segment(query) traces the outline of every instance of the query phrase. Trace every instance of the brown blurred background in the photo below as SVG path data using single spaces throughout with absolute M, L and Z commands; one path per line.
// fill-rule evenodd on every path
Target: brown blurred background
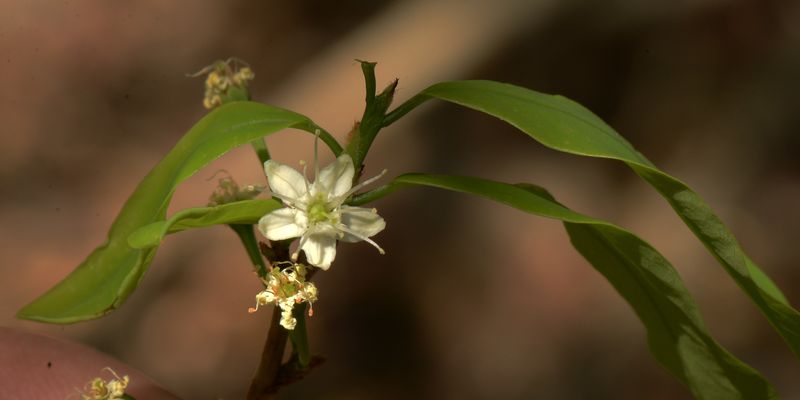
M 620 0 L 601 2 L 542 0 L 466 1 L 289 1 L 166 2 L 12 1 L 0 1 L 0 65 L 5 89 L 0 92 L 0 188 L 0 323 L 90 344 L 144 371 L 185 399 L 242 399 L 262 345 L 270 312 L 246 313 L 259 287 L 233 233 L 221 227 L 184 233 L 167 239 L 138 290 L 122 308 L 104 319 L 68 326 L 51 326 L 16 320 L 15 311 L 61 279 L 101 242 L 117 211 L 140 179 L 202 114 L 203 80 L 184 77 L 217 59 L 236 56 L 250 62 L 256 74 L 255 99 L 303 112 L 341 138 L 361 113 L 364 91 L 356 58 L 377 61 L 379 86 L 399 77 L 399 101 L 438 81 L 484 77 L 574 98 L 600 115 L 658 165 L 692 185 L 728 223 L 752 257 L 778 282 L 794 305 L 800 305 L 797 234 L 800 229 L 800 163 L 798 159 L 800 120 L 800 2 L 761 0 L 652 1 Z M 572 250 L 560 224 L 472 198 L 417 187 L 377 202 L 389 228 L 375 238 L 389 253 L 381 257 L 369 245 L 341 245 L 334 268 L 316 276 L 321 295 L 310 323 L 311 347 L 329 360 L 301 383 L 281 392 L 284 399 L 685 399 L 690 395 L 649 357 L 642 328 L 629 308 L 596 272 Z M 761 316 L 655 192 L 615 162 L 570 156 L 548 150 L 495 119 L 442 103 L 430 103 L 381 134 L 367 162 L 367 176 L 388 167 L 390 176 L 412 171 L 475 175 L 504 181 L 541 183 L 573 209 L 618 223 L 650 241 L 674 263 L 696 297 L 713 334 L 735 354 L 764 373 L 786 399 L 800 398 L 799 365 Z M 171 210 L 204 204 L 215 183 L 207 180 L 218 168 L 227 168 L 241 184 L 265 182 L 254 154 L 245 148 L 233 151 L 180 187 Z M 274 157 L 289 164 L 311 157 L 311 136 L 286 132 L 269 138 Z

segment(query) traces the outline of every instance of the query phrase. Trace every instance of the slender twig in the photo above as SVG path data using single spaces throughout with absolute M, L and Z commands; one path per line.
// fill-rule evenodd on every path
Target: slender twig
M 284 329 L 280 326 L 280 312 L 277 310 L 273 310 L 270 326 L 266 341 L 261 356 L 261 360 L 247 394 L 247 400 L 266 400 L 275 398 L 279 385 L 279 374 L 288 337 L 288 331 Z
M 259 277 L 265 278 L 267 273 L 267 267 L 259 251 L 258 242 L 255 236 L 253 225 L 247 224 L 230 224 L 229 226 L 233 229 L 240 239 Z

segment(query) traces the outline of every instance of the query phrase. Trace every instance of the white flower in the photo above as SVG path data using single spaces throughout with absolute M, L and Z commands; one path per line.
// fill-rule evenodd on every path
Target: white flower
M 264 163 L 265 170 L 273 195 L 282 200 L 287 207 L 273 211 L 260 219 L 258 227 L 264 236 L 270 240 L 282 240 L 300 237 L 297 249 L 292 255 L 292 259 L 296 260 L 300 250 L 304 251 L 309 264 L 328 270 L 335 257 L 337 240 L 348 242 L 366 241 L 378 249 L 379 253 L 384 254 L 384 250 L 369 238 L 385 229 L 385 222 L 377 213 L 375 209 L 370 209 L 343 205 L 345 200 L 363 186 L 381 177 L 386 171 L 352 188 L 352 182 L 355 170 L 352 159 L 346 154 L 341 155 L 333 162 L 321 170 L 317 168 L 317 151 L 315 143 L 315 182 L 309 182 L 305 176 L 305 167 L 303 174 L 290 167 L 271 160 Z

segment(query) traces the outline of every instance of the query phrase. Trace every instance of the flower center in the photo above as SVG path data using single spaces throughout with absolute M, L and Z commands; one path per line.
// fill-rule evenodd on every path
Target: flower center
M 325 201 L 322 195 L 316 195 L 312 200 L 309 205 L 307 210 L 307 214 L 309 219 L 312 224 L 329 221 L 332 218 L 329 212 Z

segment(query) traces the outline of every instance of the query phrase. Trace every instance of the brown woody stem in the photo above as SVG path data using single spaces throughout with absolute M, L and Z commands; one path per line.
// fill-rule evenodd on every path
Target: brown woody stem
M 267 337 L 261 356 L 261 360 L 247 394 L 247 400 L 261 400 L 274 399 L 277 393 L 279 378 L 279 374 L 288 336 L 288 332 L 280 326 L 280 313 L 276 308 L 273 312 Z

